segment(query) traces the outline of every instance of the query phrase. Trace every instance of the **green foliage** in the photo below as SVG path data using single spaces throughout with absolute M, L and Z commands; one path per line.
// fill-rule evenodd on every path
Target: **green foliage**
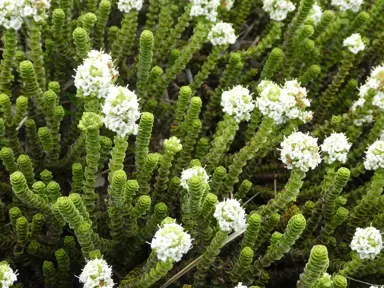
M 341 11 L 333 3 L 317 2 L 323 13 L 317 20 L 313 0 L 292 1 L 296 8 L 280 21 L 274 20 L 273 13 L 267 12 L 265 1 L 234 1 L 223 1 L 207 15 L 195 15 L 209 8 L 195 8 L 194 3 L 175 0 L 148 0 L 141 8 L 140 3 L 115 0 L 51 0 L 47 10 L 41 4 L 32 6 L 43 17 L 22 17 L 22 28 L 15 30 L 1 23 L 0 100 L 0 247 L 2 256 L 19 275 L 13 287 L 33 287 L 62 288 L 82 286 L 77 277 L 89 259 L 104 259 L 112 268 L 114 285 L 121 287 L 234 287 L 240 282 L 249 287 L 358 287 L 357 280 L 375 286 L 379 285 L 384 265 L 383 251 L 373 259 L 362 259 L 350 246 L 356 229 L 372 226 L 384 233 L 384 169 L 380 150 L 373 156 L 379 163 L 374 172 L 363 162 L 373 159 L 365 151 L 383 135 L 384 123 L 382 99 L 383 26 L 384 0 L 365 2 L 356 10 Z M 296 166 L 302 151 L 295 151 L 294 157 L 284 159 L 279 144 L 297 130 L 315 137 L 320 147 L 331 133 L 343 133 L 353 145 L 344 160 L 329 164 L 330 155 L 322 155 L 324 161 L 308 172 Z M 176 221 L 191 236 L 192 246 L 187 253 L 182 253 L 180 261 L 161 260 L 151 243 L 159 229 Z M 239 212 L 227 211 L 222 215 L 215 207 L 227 198 L 237 202 L 245 212 L 245 224 L 229 232 L 222 231 L 224 222 L 241 216 Z M 224 21 L 233 26 L 237 39 L 233 45 L 223 45 L 225 39 L 210 42 L 214 25 Z M 280 111 L 290 105 L 302 109 L 304 98 L 312 104 L 305 110 L 312 113 L 305 120 L 283 118 Z M 76 75 L 92 49 L 106 54 L 94 62 L 85 80 L 79 81 Z M 359 32 L 366 48 L 356 55 L 344 46 L 344 39 Z M 253 103 L 240 103 L 243 95 L 233 95 L 232 100 L 221 96 L 238 84 L 248 89 Z M 120 95 L 111 103 L 112 86 L 128 87 L 138 98 L 127 101 Z M 279 106 L 276 91 L 263 91 L 258 85 L 264 80 L 274 81 L 282 90 L 283 105 Z M 118 128 L 132 127 L 131 133 L 121 135 L 107 129 L 114 125 Z M 195 167 L 203 168 L 208 175 L 190 175 L 184 170 Z M 248 121 L 236 121 L 245 106 L 251 107 Z M 102 90 L 100 94 L 85 95 L 87 89 Z M 92 73 L 105 61 L 102 73 Z M 0 15 L 14 12 L 2 7 Z M 280 108 L 267 116 L 264 111 Z M 374 82 L 371 71 L 379 71 Z M 281 9 L 277 0 L 273 9 Z M 106 112 L 112 106 L 114 115 Z M 293 118 L 297 110 L 288 115 Z

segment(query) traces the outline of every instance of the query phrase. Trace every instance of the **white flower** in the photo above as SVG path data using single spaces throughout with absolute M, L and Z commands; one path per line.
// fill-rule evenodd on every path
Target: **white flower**
M 231 9 L 233 6 L 235 1 L 233 0 L 222 0 L 221 3 L 222 3 L 222 7 L 224 7 L 227 11 L 231 10 Z
M 351 143 L 348 142 L 348 138 L 342 133 L 333 133 L 328 137 L 326 138 L 321 146 L 321 149 L 326 155 L 325 161 L 329 164 L 333 163 L 333 162 L 337 161 L 344 164 L 345 163 L 347 159 L 347 155 L 351 147 Z
M 84 267 L 80 276 L 79 277 L 79 281 L 84 284 L 83 288 L 113 288 L 114 284 L 112 277 L 112 269 L 104 259 L 94 259 L 88 261 Z
M 93 50 L 88 53 L 88 57 L 85 59 L 83 64 L 78 67 L 76 73 L 74 83 L 76 88 L 80 90 L 78 94 L 83 97 L 88 97 L 90 96 L 100 98 L 104 98 L 106 95 L 110 86 L 111 86 L 118 75 L 118 72 L 114 68 L 112 59 L 110 55 L 105 53 Z
M 300 86 L 297 80 L 286 81 L 283 88 L 271 81 L 267 80 L 262 80 L 258 86 L 259 97 L 256 98 L 256 106 L 264 116 L 267 116 L 275 120 L 276 124 L 282 124 L 287 122 L 288 120 L 299 119 L 304 122 L 307 122 L 312 119 L 312 112 L 304 110 L 311 105 L 307 97 L 307 93 L 306 89 Z
M 12 286 L 15 281 L 17 281 L 17 273 L 14 272 L 10 266 L 6 261 L 2 261 L 4 262 L 0 262 L 0 279 L 1 287 L 4 288 L 8 288 Z
M 309 17 L 313 19 L 315 26 L 320 22 L 322 15 L 322 10 L 320 6 L 316 4 L 313 5 L 313 6 Z
M 157 258 L 164 262 L 168 261 L 172 261 L 177 262 L 181 260 L 182 256 L 188 252 L 191 248 L 192 244 L 191 236 L 186 232 L 185 232 L 183 227 L 175 223 L 167 223 L 155 233 L 151 243 L 151 248 L 156 252 Z
M 344 40 L 343 45 L 343 46 L 348 48 L 348 49 L 351 53 L 356 54 L 359 52 L 364 50 L 365 49 L 365 45 L 360 35 L 361 34 L 355 33 L 353 34 Z
M 206 171 L 203 167 L 196 166 L 182 171 L 181 176 L 181 180 L 180 185 L 184 188 L 188 190 L 189 189 L 188 185 L 188 181 L 194 176 L 198 176 L 203 184 L 208 184 L 209 178 L 209 176 Z
M 361 118 L 357 119 L 354 120 L 354 125 L 359 126 L 361 126 L 365 124 L 365 123 L 369 123 L 368 124 L 373 122 L 373 117 L 370 113 L 369 115 L 366 115 Z M 368 112 L 372 113 L 372 110 L 368 111 Z
M 373 144 L 369 146 L 366 152 L 366 158 L 364 163 L 365 169 L 370 170 L 375 170 L 379 168 L 384 168 L 384 141 L 378 140 L 373 143 Z
M 190 14 L 190 16 L 196 17 L 201 16 L 205 17 L 208 21 L 215 22 L 216 22 L 216 18 L 218 14 L 217 9 L 220 4 L 220 0 L 191 0 L 192 6 Z
M 44 0 L 2 0 L 0 3 L 0 25 L 7 29 L 12 29 L 19 30 L 26 19 L 32 19 L 37 22 L 39 22 L 47 17 L 46 13 L 50 6 L 50 1 Z
M 127 88 L 119 86 L 112 86 L 108 89 L 108 93 L 103 106 L 103 113 L 105 114 L 104 123 L 107 128 L 123 137 L 130 134 L 137 135 L 138 125 L 136 122 L 140 116 L 138 99 L 135 93 Z
M 228 91 L 223 91 L 221 99 L 221 106 L 223 107 L 223 111 L 229 115 L 235 117 L 237 122 L 245 121 L 249 121 L 251 115 L 250 113 L 255 109 L 255 105 L 249 90 L 240 85 L 237 85 L 232 89 Z
M 331 3 L 331 5 L 338 7 L 340 11 L 345 12 L 348 10 L 350 10 L 353 12 L 358 12 L 362 3 L 363 3 L 363 0 L 332 0 Z
M 180 140 L 176 137 L 174 136 L 168 139 L 164 140 L 163 145 L 165 149 L 165 150 L 174 151 L 172 152 L 176 153 L 182 150 L 182 145 L 180 144 Z
M 301 132 L 295 132 L 290 135 L 284 139 L 284 140 L 281 144 L 281 159 L 284 164 L 286 164 L 288 169 L 297 168 L 304 172 L 314 169 L 320 164 L 321 160 L 319 152 L 319 148 L 317 144 L 317 139 L 311 136 L 304 134 Z
M 263 10 L 269 13 L 272 20 L 280 21 L 284 20 L 287 16 L 288 13 L 293 11 L 295 10 L 295 6 L 291 1 L 287 0 L 263 0 Z
M 247 286 L 243 285 L 242 282 L 239 282 L 237 286 L 233 287 L 236 288 L 247 288 Z
M 119 0 L 117 4 L 120 11 L 124 13 L 128 13 L 133 9 L 139 11 L 141 10 L 143 3 L 143 1 L 141 0 Z
M 359 255 L 361 259 L 369 259 L 373 260 L 380 252 L 382 248 L 382 238 L 381 234 L 379 230 L 373 227 L 368 227 L 364 229 L 360 228 L 357 228 L 350 246 L 352 250 L 356 251 Z
M 233 29 L 231 24 L 220 22 L 222 23 L 217 23 L 210 31 L 207 39 L 211 42 L 213 46 L 235 44 L 236 40 L 235 30 Z
M 236 232 L 246 227 L 245 212 L 238 200 L 232 199 L 227 199 L 217 204 L 214 215 L 218 223 L 221 230 L 229 233 L 233 230 Z

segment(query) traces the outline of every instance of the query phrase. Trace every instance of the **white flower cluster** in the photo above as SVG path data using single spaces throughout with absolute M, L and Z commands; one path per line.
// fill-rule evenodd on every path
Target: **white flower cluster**
M 233 29 L 231 24 L 220 22 L 222 23 L 216 23 L 210 31 L 207 39 L 211 42 L 213 46 L 235 44 L 236 40 L 235 30 Z
M 315 4 L 314 4 L 310 13 L 309 17 L 312 19 L 313 19 L 315 26 L 320 22 L 323 12 L 321 7 L 319 5 Z
M 183 227 L 175 223 L 167 223 L 155 233 L 151 243 L 151 248 L 156 252 L 157 258 L 164 262 L 169 260 L 177 262 L 181 260 L 182 256 L 187 253 L 190 249 L 192 245 L 192 240 L 190 235 L 186 232 L 185 232 Z
M 78 67 L 76 73 L 74 83 L 76 88 L 80 90 L 80 95 L 84 97 L 92 97 L 103 98 L 107 95 L 108 90 L 113 84 L 114 80 L 118 77 L 118 73 L 113 66 L 113 62 L 110 55 L 96 50 L 91 50 L 88 54 L 87 58 L 84 60 L 83 64 Z
M 332 164 L 333 162 L 337 161 L 344 164 L 345 163 L 347 159 L 347 155 L 351 147 L 351 143 L 348 142 L 348 138 L 342 133 L 333 133 L 328 137 L 326 138 L 321 146 L 321 150 L 326 154 L 325 160 L 328 164 Z
M 218 14 L 217 9 L 218 8 L 220 4 L 220 0 L 191 0 L 192 6 L 191 10 L 190 15 L 196 17 L 201 16 L 205 17 L 208 21 L 215 22 L 216 22 L 216 18 Z
M 384 168 L 384 141 L 378 140 L 373 143 L 373 144 L 369 146 L 366 152 L 366 158 L 364 162 L 365 169 L 370 170 L 375 170 L 379 168 Z
M 287 0 L 263 0 L 263 10 L 269 13 L 272 20 L 280 21 L 284 20 L 287 16 L 288 13 L 293 11 L 295 10 L 295 6 L 291 1 Z
M 239 282 L 237 286 L 233 287 L 236 288 L 247 288 L 247 286 L 243 285 L 242 282 Z
M 348 49 L 351 53 L 356 54 L 359 52 L 364 50 L 365 49 L 365 45 L 359 33 L 354 33 L 343 41 L 343 46 L 348 48 Z
M 221 230 L 227 232 L 238 231 L 246 227 L 245 212 L 238 200 L 232 199 L 227 199 L 222 202 L 218 203 L 215 210 L 214 215 L 218 223 Z
M 226 9 L 227 11 L 231 10 L 231 9 L 233 6 L 235 1 L 233 0 L 222 0 L 221 3 L 222 7 Z
M 332 0 L 331 3 L 331 5 L 336 6 L 340 11 L 345 12 L 349 10 L 350 10 L 353 12 L 358 12 L 362 3 L 363 3 L 363 0 Z
M 382 247 L 382 238 L 381 234 L 379 230 L 373 227 L 368 227 L 364 229 L 360 228 L 357 228 L 350 246 L 352 250 L 356 251 L 359 255 L 361 259 L 369 259 L 373 260 L 381 251 Z
M 359 91 L 359 99 L 354 102 L 351 108 L 353 112 L 359 107 L 363 107 L 366 101 L 365 96 L 371 88 L 377 92 L 372 100 L 372 104 L 378 107 L 379 109 L 384 110 L 384 65 L 381 65 L 374 68 L 371 73 L 370 77 L 366 80 L 365 84 L 360 86 Z M 354 124 L 357 126 L 360 126 L 365 123 L 369 123 L 373 122 L 372 110 L 369 110 L 367 116 L 366 114 L 363 118 L 354 120 Z
M 132 10 L 135 10 L 140 11 L 142 7 L 143 3 L 143 1 L 141 0 L 119 0 L 117 4 L 120 11 L 124 13 L 128 13 Z
M 1 285 L 0 286 L 3 288 L 8 288 L 12 286 L 15 281 L 17 281 L 17 273 L 14 272 L 7 262 L 3 261 L 4 262 L 0 262 L 0 281 Z
M 20 29 L 25 18 L 29 18 L 35 20 L 33 21 L 39 22 L 46 18 L 46 12 L 50 7 L 50 1 L 46 0 L 2 0 L 0 3 L 0 25 L 7 29 L 13 29 L 18 30 Z
M 123 137 L 130 134 L 137 135 L 138 125 L 136 122 L 140 116 L 138 99 L 135 93 L 127 88 L 119 86 L 112 86 L 108 89 L 108 93 L 103 106 L 102 110 L 105 115 L 104 119 L 104 123 L 107 128 Z
M 112 268 L 108 265 L 106 261 L 102 259 L 94 259 L 87 262 L 82 271 L 81 275 L 79 277 L 79 281 L 84 284 L 83 288 L 113 288 L 114 284 L 112 277 Z
M 237 122 L 245 121 L 249 121 L 251 114 L 255 107 L 255 104 L 253 100 L 249 90 L 241 85 L 237 85 L 232 89 L 228 91 L 223 91 L 221 99 L 221 106 L 223 107 L 223 111 L 229 115 L 234 117 Z
M 208 184 L 209 178 L 209 176 L 206 171 L 203 167 L 196 166 L 182 171 L 181 176 L 181 180 L 180 185 L 184 188 L 188 190 L 189 189 L 188 182 L 193 176 L 198 176 L 203 184 Z
M 319 152 L 319 148 L 317 143 L 317 139 L 311 136 L 304 134 L 301 132 L 295 132 L 290 135 L 284 139 L 284 140 L 281 144 L 281 159 L 284 164 L 286 164 L 288 169 L 297 168 L 304 172 L 314 169 L 320 164 L 321 160 Z
M 312 118 L 312 111 L 305 111 L 306 108 L 310 106 L 310 102 L 307 98 L 307 92 L 305 88 L 301 87 L 297 80 L 286 81 L 283 87 L 282 87 L 271 81 L 267 80 L 263 80 L 258 86 L 259 97 L 256 98 L 256 106 L 264 116 L 267 116 L 275 120 L 276 124 L 281 124 L 285 123 L 289 120 L 295 119 L 299 119 L 304 122 L 309 122 Z

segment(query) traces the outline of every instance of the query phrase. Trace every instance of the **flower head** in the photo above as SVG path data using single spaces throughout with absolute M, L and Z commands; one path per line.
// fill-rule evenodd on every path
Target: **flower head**
M 325 161 L 329 164 L 333 163 L 333 162 L 337 161 L 341 163 L 345 163 L 347 159 L 347 155 L 351 147 L 351 143 L 348 142 L 348 138 L 342 133 L 333 133 L 328 137 L 326 138 L 321 146 L 321 150 L 326 154 Z
M 17 281 L 17 273 L 14 272 L 10 266 L 6 261 L 2 261 L 1 263 L 0 261 L 0 279 L 1 287 L 4 288 L 8 288 L 12 286 L 15 281 Z
M 233 287 L 236 288 L 247 288 L 247 286 L 243 285 L 242 282 L 239 282 L 237 286 Z
M 156 232 L 152 240 L 151 244 L 151 248 L 156 252 L 157 258 L 164 262 L 168 261 L 172 261 L 177 262 L 181 260 L 182 256 L 188 252 L 191 248 L 192 244 L 191 236 L 186 232 L 185 232 L 183 227 L 175 223 L 166 223 Z
M 281 87 L 272 81 L 266 80 L 262 80 L 258 86 L 259 97 L 256 98 L 256 105 L 262 114 L 275 120 L 276 124 L 281 124 L 285 123 L 289 120 L 295 119 L 299 119 L 304 122 L 306 122 L 312 119 L 312 112 L 304 110 L 311 105 L 307 97 L 307 92 L 305 88 L 301 87 L 297 80 L 286 81 L 283 87 Z
M 108 90 L 107 96 L 105 100 L 105 104 L 103 106 L 103 113 L 105 114 L 104 123 L 107 128 L 123 137 L 127 136 L 125 135 L 137 134 L 138 126 L 136 123 L 140 116 L 138 99 L 135 93 L 127 88 L 119 86 L 111 86 Z
M 217 9 L 220 4 L 220 0 L 191 0 L 192 6 L 191 10 L 190 15 L 196 17 L 201 16 L 205 17 L 208 21 L 215 22 L 216 22 L 217 13 Z
M 140 11 L 142 7 L 143 3 L 143 1 L 141 0 L 119 0 L 117 4 L 120 11 L 124 13 L 128 13 L 132 10 L 135 10 Z
M 25 19 L 32 19 L 37 22 L 41 21 L 47 17 L 46 13 L 50 6 L 50 1 L 46 0 L 17 0 L 19 1 L 11 0 L 2 0 L 0 3 L 0 25 L 7 29 L 12 29 L 19 30 L 21 27 Z
M 368 227 L 363 229 L 361 228 L 357 228 L 350 246 L 352 250 L 356 251 L 359 255 L 361 259 L 369 259 L 373 260 L 380 252 L 382 248 L 382 238 L 381 234 L 379 230 L 373 227 Z
M 295 10 L 295 6 L 291 1 L 287 0 L 263 0 L 263 10 L 269 13 L 272 20 L 280 21 L 284 20 L 287 16 L 288 13 L 293 11 Z
M 206 171 L 203 167 L 195 166 L 193 167 L 182 171 L 181 176 L 181 181 L 180 185 L 184 188 L 188 190 L 189 189 L 188 185 L 188 181 L 194 176 L 198 176 L 203 184 L 208 184 L 209 178 L 209 176 Z
M 348 49 L 351 53 L 356 54 L 359 52 L 364 50 L 365 49 L 365 45 L 360 35 L 361 34 L 355 33 L 353 34 L 344 40 L 343 45 L 343 46 L 348 48 Z
M 231 10 L 231 9 L 233 6 L 235 1 L 233 0 L 222 0 L 221 3 L 221 7 L 225 8 L 227 11 Z
M 76 73 L 74 83 L 76 87 L 79 91 L 78 95 L 85 97 L 91 97 L 104 98 L 108 91 L 109 87 L 111 87 L 118 75 L 118 73 L 113 66 L 113 62 L 110 55 L 96 50 L 91 50 L 88 54 L 87 58 L 84 60 L 83 64 L 78 67 Z
M 315 4 L 314 4 L 310 13 L 309 17 L 313 19 L 315 25 L 317 25 L 320 21 L 323 13 L 322 9 L 319 5 Z
M 235 44 L 236 40 L 235 30 L 233 29 L 231 24 L 220 22 L 222 23 L 217 23 L 210 31 L 207 39 L 211 42 L 213 46 Z
M 332 0 L 331 3 L 331 5 L 336 6 L 340 11 L 345 12 L 349 10 L 350 10 L 353 12 L 358 12 L 362 3 L 363 3 L 363 0 Z
M 237 85 L 232 89 L 228 91 L 223 91 L 221 99 L 221 106 L 223 107 L 223 111 L 229 115 L 234 117 L 238 122 L 245 121 L 249 121 L 251 115 L 250 113 L 254 110 L 255 105 L 249 90 L 240 85 Z
M 373 143 L 373 144 L 369 146 L 366 152 L 366 158 L 364 163 L 365 169 L 370 170 L 375 170 L 379 168 L 384 168 L 384 141 L 378 140 Z
M 215 205 L 217 206 L 215 210 L 214 215 L 218 223 L 221 230 L 229 233 L 233 230 L 236 232 L 246 227 L 245 210 L 241 206 L 238 200 L 232 199 L 227 199 Z
M 177 153 L 181 151 L 182 149 L 182 144 L 180 144 L 180 140 L 176 137 L 174 136 L 168 139 L 164 140 L 163 145 L 165 149 L 165 150 L 174 151 L 172 152 Z
M 96 113 L 92 112 L 84 112 L 81 119 L 80 120 L 78 126 L 79 129 L 83 131 L 90 130 L 100 129 L 100 128 L 103 124 L 103 117 Z
M 104 259 L 95 259 L 87 261 L 89 262 L 85 265 L 79 278 L 79 281 L 84 284 L 83 288 L 113 288 L 114 284 L 112 277 L 112 269 Z
M 297 168 L 304 172 L 314 169 L 320 164 L 321 160 L 319 152 L 319 147 L 317 143 L 317 139 L 301 132 L 295 132 L 290 135 L 284 139 L 284 140 L 281 144 L 281 159 L 284 164 L 286 164 L 288 169 Z

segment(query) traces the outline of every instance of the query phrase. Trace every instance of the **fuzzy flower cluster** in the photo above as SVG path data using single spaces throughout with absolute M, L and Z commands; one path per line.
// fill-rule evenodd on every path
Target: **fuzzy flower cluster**
M 196 166 L 182 171 L 181 176 L 181 180 L 180 185 L 184 188 L 188 190 L 189 189 L 188 182 L 193 176 L 198 176 L 203 184 L 208 184 L 209 178 L 209 176 L 206 171 L 203 167 Z
M 321 146 L 321 150 L 326 154 L 325 160 L 328 164 L 332 164 L 333 162 L 337 161 L 344 164 L 345 163 L 347 159 L 347 155 L 351 147 L 351 143 L 348 142 L 348 139 L 345 134 L 341 133 L 333 133 L 328 137 L 326 138 Z
M 240 85 L 237 85 L 232 89 L 228 91 L 223 91 L 221 99 L 221 105 L 223 108 L 223 112 L 235 118 L 237 122 L 245 121 L 249 121 L 251 114 L 255 107 L 255 105 L 250 92 L 248 89 Z
M 190 14 L 190 16 L 195 17 L 201 16 L 205 17 L 208 21 L 215 22 L 216 22 L 216 18 L 218 14 L 217 9 L 218 8 L 220 4 L 220 0 L 191 0 L 192 6 Z
M 218 223 L 221 230 L 227 232 L 238 231 L 246 227 L 245 212 L 238 200 L 232 199 L 227 199 L 222 202 L 218 203 L 215 210 L 214 215 Z
M 323 13 L 322 9 L 319 5 L 315 4 L 314 4 L 310 13 L 309 17 L 312 19 L 313 19 L 315 25 L 317 25 L 320 21 Z
M 114 284 L 112 277 L 112 268 L 108 265 L 106 261 L 102 259 L 94 259 L 87 262 L 82 271 L 81 275 L 79 277 L 79 281 L 84 284 L 84 288 L 113 288 Z
M 0 279 L 1 287 L 4 288 L 8 288 L 12 286 L 15 281 L 17 281 L 17 273 L 14 272 L 7 262 L 3 261 L 4 262 L 0 262 Z
M 297 168 L 304 172 L 314 169 L 320 164 L 321 160 L 319 152 L 319 147 L 317 143 L 317 139 L 311 136 L 305 134 L 301 132 L 295 132 L 290 135 L 284 139 L 284 140 L 281 144 L 281 160 L 287 167 L 289 169 Z
M 120 11 L 124 13 L 128 13 L 132 10 L 135 10 L 140 11 L 142 7 L 143 3 L 143 1 L 141 0 L 119 0 L 117 4 Z
M 220 22 L 222 23 L 216 23 L 210 31 L 207 39 L 211 42 L 213 46 L 235 44 L 236 40 L 235 30 L 233 29 L 231 24 Z
M 352 240 L 351 245 L 350 244 L 352 250 L 356 251 L 359 255 L 361 259 L 369 259 L 373 260 L 381 251 L 382 247 L 382 238 L 381 234 L 379 230 L 373 227 L 368 227 L 364 229 L 360 228 L 357 228 Z
M 297 80 L 286 81 L 283 87 L 281 87 L 272 81 L 264 80 L 258 85 L 259 98 L 258 96 L 256 100 L 256 106 L 264 116 L 267 116 L 275 120 L 276 124 L 282 124 L 287 122 L 288 120 L 299 119 L 304 122 L 309 122 L 312 118 L 312 111 L 305 111 L 305 109 L 310 106 L 310 102 L 307 98 L 307 92 L 305 88 L 301 87 Z
M 331 5 L 336 6 L 340 11 L 345 12 L 349 10 L 350 10 L 353 12 L 358 12 L 363 2 L 363 0 L 332 0 L 331 3 Z
M 384 168 L 384 141 L 378 140 L 373 143 L 373 144 L 369 146 L 366 152 L 366 158 L 364 162 L 365 169 L 370 170 L 375 170 L 379 168 Z
M 103 106 L 103 112 L 105 115 L 104 119 L 104 123 L 107 128 L 123 137 L 133 134 L 135 135 L 137 134 L 138 126 L 136 123 L 140 116 L 138 99 L 135 93 L 127 88 L 119 86 L 112 86 L 108 89 L 108 93 Z
M 113 62 L 110 55 L 96 50 L 91 50 L 88 54 L 87 58 L 84 60 L 83 64 L 78 67 L 76 73 L 74 81 L 75 86 L 78 90 L 78 95 L 84 97 L 91 97 L 104 98 L 107 93 L 109 88 L 111 87 L 118 76 L 118 73 L 113 66 Z
M 365 49 L 365 45 L 359 33 L 354 33 L 343 41 L 343 46 L 348 48 L 348 49 L 351 53 L 356 54 L 359 52 L 364 50 Z
M 236 288 L 247 288 L 247 286 L 243 285 L 242 282 L 239 282 L 237 286 L 233 287 Z
M 287 0 L 263 0 L 263 10 L 269 13 L 272 20 L 280 21 L 284 20 L 287 16 L 288 13 L 293 11 L 295 10 L 295 6 L 291 1 Z
M 153 238 L 151 243 L 151 247 L 156 253 L 158 259 L 164 262 L 168 261 L 172 261 L 176 262 L 180 261 L 183 255 L 187 253 L 190 249 L 192 245 L 192 240 L 190 235 L 186 232 L 185 232 L 183 227 L 175 223 L 165 223 L 156 233 Z
M 25 19 L 32 19 L 37 22 L 39 22 L 43 20 L 47 17 L 46 12 L 50 7 L 50 1 L 46 0 L 2 0 L 0 3 L 0 25 L 7 29 L 12 29 L 19 30 L 21 27 Z

